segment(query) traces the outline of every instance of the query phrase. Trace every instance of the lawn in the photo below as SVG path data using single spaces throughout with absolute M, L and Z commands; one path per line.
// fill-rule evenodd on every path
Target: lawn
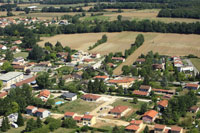
M 58 107 L 58 112 L 63 113 L 67 111 L 71 112 L 75 112 L 79 114 L 84 114 L 84 113 L 92 111 L 94 109 L 100 105 L 101 103 L 92 102 L 88 102 L 81 99 L 80 99 L 70 102 L 65 103 L 62 105 Z
M 200 59 L 198 58 L 192 58 L 190 59 L 194 66 L 200 71 Z
M 10 127 L 12 128 L 8 130 L 7 133 L 21 133 L 24 129 L 25 131 L 25 126 L 23 126 L 18 128 L 14 128 Z M 1 131 L 0 130 L 0 132 L 1 132 Z
M 15 59 L 17 57 L 22 57 L 26 59 L 28 56 L 28 52 L 21 52 L 14 54 Z
M 75 131 L 77 129 L 72 129 L 62 128 L 59 128 L 53 132 L 56 133 L 70 133 Z

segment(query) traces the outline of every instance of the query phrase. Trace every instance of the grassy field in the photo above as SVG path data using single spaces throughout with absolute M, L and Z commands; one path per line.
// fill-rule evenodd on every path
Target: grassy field
M 62 128 L 59 128 L 53 132 L 56 133 L 69 133 L 74 131 L 76 129 L 72 129 Z
M 92 111 L 94 109 L 99 106 L 100 103 L 92 102 L 88 102 L 81 99 L 76 100 L 71 102 L 66 103 L 63 105 L 58 107 L 58 110 L 63 113 L 67 111 L 71 112 L 75 112 L 80 114 L 84 114 L 84 113 Z
M 84 20 L 88 21 L 99 20 L 106 21 L 107 19 L 107 21 L 111 18 L 107 16 L 88 16 L 83 18 L 85 19 Z
M 20 57 L 27 58 L 28 56 L 28 52 L 21 52 L 14 54 L 15 59 L 16 57 Z
M 24 129 L 25 131 L 25 126 L 21 126 L 23 127 L 14 128 L 10 127 L 12 128 L 10 129 L 5 133 L 21 133 Z M 0 130 L 0 132 L 1 132 L 1 131 Z
M 135 104 L 131 101 L 133 100 L 123 101 L 123 99 L 119 99 L 115 101 L 112 105 L 113 106 L 119 106 L 120 105 L 132 107 L 132 108 L 137 110 L 140 109 L 141 105 L 145 103 L 143 102 L 138 101 L 138 102 L 139 103 Z
M 200 59 L 196 58 L 192 58 L 190 59 L 194 66 L 200 71 Z

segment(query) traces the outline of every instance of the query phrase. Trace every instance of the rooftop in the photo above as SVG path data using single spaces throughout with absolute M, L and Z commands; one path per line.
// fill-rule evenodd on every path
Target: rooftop
M 27 79 L 16 83 L 15 86 L 22 86 L 24 84 L 30 83 L 34 81 L 35 81 L 35 80 L 37 76 L 33 76 L 33 77 Z
M 81 97 L 83 98 L 90 99 L 94 99 L 95 100 L 101 97 L 96 95 L 90 94 L 86 94 Z
M 21 75 L 23 75 L 23 73 L 21 72 L 8 72 L 8 73 L 1 75 L 0 76 L 0 80 L 4 81 L 8 81 Z
M 130 125 L 125 128 L 127 130 L 132 130 L 136 131 L 140 128 L 138 126 L 134 125 Z
M 144 118 L 144 116 L 148 116 L 152 118 L 154 118 L 158 113 L 158 112 L 154 110 L 150 110 L 150 111 L 145 112 L 143 116 Z
M 72 116 L 76 113 L 73 112 L 65 112 L 65 116 Z
M 136 90 L 134 90 L 133 93 L 134 94 L 136 95 L 147 96 L 148 92 Z
M 110 110 L 111 113 L 120 113 L 124 112 L 127 108 L 128 110 L 128 106 L 117 106 Z
M 159 105 L 161 105 L 163 107 L 167 107 L 168 103 L 168 100 L 161 100 L 163 101 L 159 101 L 158 104 Z
M 85 115 L 81 118 L 84 119 L 89 119 L 89 120 L 93 118 L 93 115 Z
M 154 128 L 157 129 L 163 129 L 167 126 L 165 125 L 164 125 L 156 124 Z
M 173 131 L 181 131 L 182 129 L 182 127 L 174 126 L 172 126 L 171 129 Z

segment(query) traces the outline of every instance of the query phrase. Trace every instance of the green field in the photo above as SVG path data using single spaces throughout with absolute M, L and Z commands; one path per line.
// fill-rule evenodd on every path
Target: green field
M 59 112 L 63 113 L 67 111 L 71 112 L 75 112 L 80 114 L 84 114 L 84 113 L 92 111 L 94 109 L 100 105 L 100 103 L 92 102 L 88 102 L 81 99 L 80 99 L 70 102 L 65 103 L 62 105 L 58 107 Z
M 115 101 L 112 105 L 112 106 L 116 106 L 120 105 L 132 107 L 134 109 L 139 109 L 143 103 L 146 103 L 144 102 L 139 102 L 139 100 L 137 104 L 135 104 L 132 102 L 133 100 L 124 101 L 123 99 L 119 99 Z
M 19 133 L 23 132 L 24 129 L 25 131 L 25 126 L 21 126 L 23 127 L 14 128 L 10 127 L 12 128 L 10 129 L 5 133 Z M 1 132 L 1 131 L 0 130 L 0 132 Z
M 200 59 L 196 58 L 192 58 L 190 59 L 194 66 L 200 71 Z
M 15 59 L 17 57 L 23 57 L 25 60 L 28 56 L 28 52 L 21 52 L 14 54 Z
M 107 21 L 111 18 L 107 16 L 88 16 L 83 19 L 87 21 L 100 20 Z
M 74 131 L 76 129 L 70 129 L 64 128 L 60 128 L 56 130 L 55 129 L 54 133 L 69 133 Z

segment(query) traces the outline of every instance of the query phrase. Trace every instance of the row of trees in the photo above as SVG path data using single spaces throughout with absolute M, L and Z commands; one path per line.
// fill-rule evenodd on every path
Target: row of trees
M 200 10 L 199 8 L 197 9 L 198 8 L 188 9 L 181 8 L 177 9 L 170 9 L 172 10 L 167 9 L 163 9 L 159 11 L 158 17 L 165 17 L 180 18 L 191 18 L 200 19 L 200 13 L 199 15 Z
M 107 43 L 107 36 L 105 35 L 103 35 L 101 39 L 97 41 L 94 45 L 89 47 L 89 50 L 91 50 L 100 45 L 101 44 L 105 43 L 106 41 Z
M 83 12 L 86 11 L 81 8 L 83 7 L 76 8 L 78 7 L 61 7 L 57 8 L 50 6 L 52 7 L 43 7 L 41 11 L 42 12 Z

